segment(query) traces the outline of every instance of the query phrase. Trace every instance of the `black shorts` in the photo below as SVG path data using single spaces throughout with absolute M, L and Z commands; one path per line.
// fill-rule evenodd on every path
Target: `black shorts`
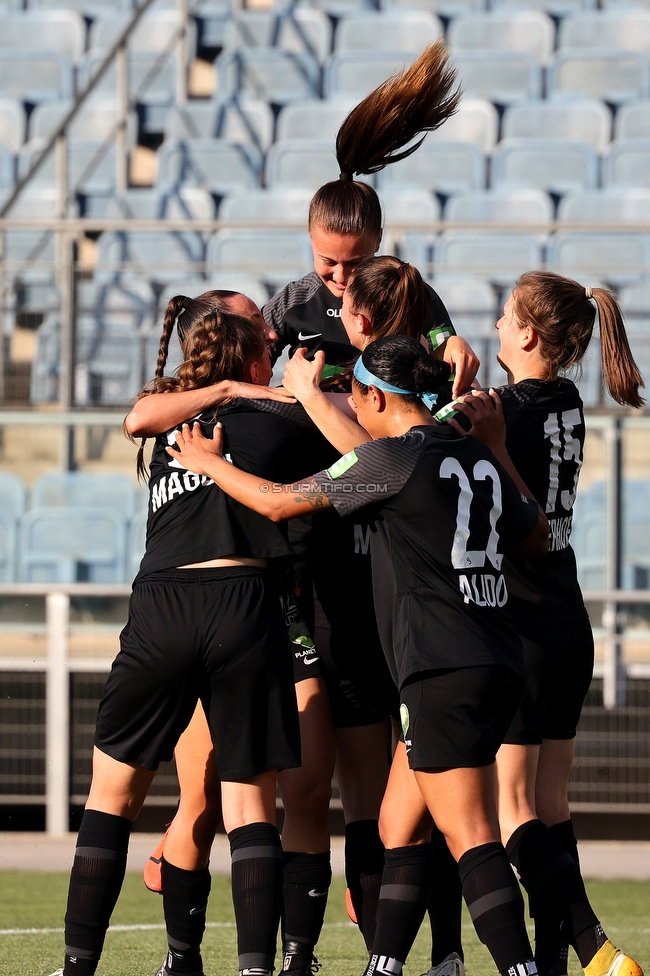
M 575 737 L 583 704 L 592 680 L 594 660 L 594 646 L 592 629 L 586 613 L 584 618 L 575 621 L 554 623 L 535 623 L 534 627 L 520 628 L 526 673 L 526 690 L 522 702 L 504 739 L 505 743 L 523 745 L 538 745 L 545 739 L 567 740 Z
M 97 748 L 121 762 L 136 763 L 154 771 L 161 761 L 170 761 L 177 741 L 189 722 L 199 698 L 203 703 L 214 745 L 216 764 L 222 781 L 240 781 L 267 771 L 300 766 L 300 737 L 291 659 L 276 585 L 265 571 L 248 566 L 217 569 L 173 570 L 151 574 L 136 581 L 130 603 L 129 618 L 120 638 L 121 650 L 113 664 L 99 708 L 95 739 Z
M 481 767 L 493 763 L 506 731 L 519 704 L 524 688 L 524 678 L 508 668 L 493 665 L 427 672 L 417 676 L 402 688 L 400 695 L 400 719 L 410 767 L 414 769 Z

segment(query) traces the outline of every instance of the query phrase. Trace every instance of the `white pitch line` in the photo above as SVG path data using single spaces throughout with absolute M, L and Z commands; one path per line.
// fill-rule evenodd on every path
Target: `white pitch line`
M 65 932 L 63 927 L 56 928 L 26 928 L 22 929 L 18 928 L 0 929 L 0 936 L 17 935 L 61 934 Z M 155 923 L 153 924 L 117 925 L 109 926 L 108 933 L 115 932 L 124 932 L 158 930 L 165 930 L 165 924 Z M 206 922 L 206 928 L 235 928 L 235 922 Z M 332 923 L 323 923 L 327 927 L 357 927 L 351 922 L 334 922 Z

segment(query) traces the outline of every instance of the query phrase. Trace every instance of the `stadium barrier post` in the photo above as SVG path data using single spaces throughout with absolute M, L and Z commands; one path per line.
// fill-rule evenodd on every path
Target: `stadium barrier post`
M 46 700 L 46 831 L 52 835 L 63 835 L 69 832 L 69 701 L 68 638 L 70 597 L 67 593 L 55 592 L 46 595 L 47 653 Z
M 622 422 L 619 417 L 611 417 L 605 431 L 607 459 L 607 530 L 606 565 L 606 590 L 617 591 L 621 589 L 622 537 Z M 622 624 L 618 601 L 615 596 L 604 604 L 603 622 L 606 632 L 604 647 L 603 703 L 606 709 L 612 709 L 625 703 L 626 672 L 622 658 Z

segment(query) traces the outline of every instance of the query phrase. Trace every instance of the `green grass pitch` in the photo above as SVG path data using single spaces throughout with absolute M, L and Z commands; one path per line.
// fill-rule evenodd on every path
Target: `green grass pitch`
M 0 976 L 46 976 L 62 964 L 62 931 L 42 931 L 61 929 L 67 885 L 67 875 L 8 871 L 0 874 Z M 161 898 L 146 891 L 139 875 L 129 874 L 126 879 L 112 922 L 117 929 L 108 933 L 98 976 L 154 976 L 165 952 L 164 931 L 160 928 L 132 929 L 133 926 L 159 926 L 162 922 Z M 650 967 L 650 883 L 632 882 L 589 882 L 588 887 L 594 907 L 613 941 L 636 958 L 646 970 Z M 317 953 L 323 965 L 322 976 L 361 976 L 365 963 L 363 943 L 356 928 L 348 923 L 344 905 L 344 882 L 337 877 L 333 884 L 325 925 Z M 205 976 L 236 976 L 237 965 L 233 916 L 228 878 L 216 876 L 213 881 L 204 946 Z M 463 929 L 468 976 L 494 976 L 495 969 L 485 948 L 479 944 L 467 919 Z M 405 971 L 412 976 L 428 970 L 429 931 L 425 924 L 410 957 Z M 570 967 L 570 976 L 577 976 L 581 971 L 574 957 Z M 20 934 L 6 931 L 32 929 L 36 931 Z

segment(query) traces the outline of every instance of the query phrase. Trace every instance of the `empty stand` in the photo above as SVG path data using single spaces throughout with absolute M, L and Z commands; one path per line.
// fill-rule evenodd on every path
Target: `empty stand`
M 494 186 L 532 187 L 560 194 L 573 190 L 595 187 L 598 181 L 598 155 L 588 144 L 561 140 L 523 139 L 503 139 L 496 148 L 492 158 L 492 181 Z
M 208 242 L 206 261 L 209 270 L 230 271 L 249 274 L 279 287 L 308 273 L 313 265 L 312 250 L 307 232 L 271 231 L 222 230 L 213 235 Z
M 406 10 L 391 10 L 378 13 L 362 13 L 351 15 L 340 22 L 337 29 L 335 43 L 336 51 L 341 52 L 366 50 L 374 52 L 389 51 L 400 51 L 418 54 L 429 44 L 438 39 L 443 33 L 441 22 L 435 14 L 424 11 Z
M 552 19 L 539 10 L 515 11 L 516 12 L 500 11 L 461 16 L 452 21 L 449 30 L 449 44 L 454 55 L 477 50 L 509 51 L 524 52 L 529 54 L 542 64 L 548 61 L 554 49 L 555 29 Z
M 9 49 L 18 49 L 57 53 L 75 64 L 80 60 L 85 50 L 86 42 L 86 25 L 80 14 L 72 10 L 60 9 L 58 10 L 33 10 L 16 12 L 0 13 L 0 50 Z
M 472 273 L 509 288 L 522 272 L 542 267 L 542 247 L 537 238 L 532 235 L 496 231 L 492 233 L 448 230 L 441 235 L 435 248 L 435 263 L 437 272 Z
M 334 143 L 294 139 L 296 140 L 278 141 L 272 146 L 267 156 L 266 173 L 266 182 L 269 187 L 297 187 L 308 188 L 314 191 L 327 182 L 338 179 L 339 167 L 336 160 Z
M 26 128 L 26 114 L 23 106 L 19 101 L 9 98 L 0 98 L 0 143 L 7 147 L 11 152 L 16 153 L 24 141 Z
M 220 93 L 227 98 L 238 94 L 243 96 L 265 100 L 271 103 L 283 104 L 319 95 L 319 70 L 316 61 L 308 54 L 296 52 L 286 52 L 274 48 L 260 49 L 251 48 L 222 53 L 217 62 Z
M 514 138 L 558 139 L 576 141 L 589 144 L 596 152 L 603 152 L 610 141 L 612 126 L 611 112 L 603 103 L 594 99 L 582 98 L 569 99 L 542 100 L 514 105 L 506 109 L 503 120 L 503 138 Z
M 491 153 L 497 141 L 499 124 L 498 114 L 494 105 L 485 99 L 471 98 L 463 98 L 460 103 L 457 112 L 440 127 L 429 134 L 428 140 L 452 142 L 472 142 L 484 153 Z
M 100 142 L 113 137 L 119 119 L 117 103 L 113 98 L 92 98 L 80 108 L 67 130 L 67 135 L 70 140 L 77 142 Z M 72 106 L 72 100 L 61 101 L 45 102 L 35 108 L 29 117 L 29 139 L 48 139 L 61 123 Z M 127 118 L 127 139 L 130 146 L 135 145 L 137 134 L 137 120 L 135 114 L 131 112 Z
M 285 106 L 278 116 L 276 137 L 278 141 L 297 139 L 309 139 L 334 143 L 339 129 L 344 120 L 356 103 L 355 99 L 332 98 L 327 100 L 312 99 L 304 102 L 298 102 Z
M 542 93 L 542 76 L 540 63 L 531 55 L 521 52 L 511 52 L 476 50 L 457 51 L 453 57 L 464 92 L 469 97 L 483 98 L 504 105 L 540 98 Z
M 364 97 L 391 75 L 400 71 L 412 62 L 415 56 L 407 52 L 395 51 L 378 52 L 368 51 L 350 51 L 336 53 L 330 58 L 325 67 L 324 86 L 325 97 L 346 97 L 359 99 Z
M 163 52 L 172 49 L 179 32 L 180 23 L 177 10 L 165 10 L 163 11 L 147 11 L 141 18 L 128 40 L 128 48 L 132 51 Z M 93 21 L 89 34 L 89 48 L 96 51 L 107 51 L 116 42 L 128 23 L 129 16 L 122 15 L 102 16 Z M 188 55 L 196 49 L 196 33 L 194 21 L 190 18 L 187 23 L 185 41 Z
M 67 178 L 69 191 L 73 193 L 86 193 L 109 194 L 115 191 L 116 167 L 116 148 L 114 143 L 106 144 L 99 142 L 68 140 L 66 144 L 67 154 Z M 32 186 L 56 187 L 56 166 L 54 153 L 50 152 L 45 160 L 39 167 L 31 181 Z M 21 150 L 18 161 L 18 176 L 24 175 L 46 145 L 46 139 L 31 139 Z
M 600 276 L 606 281 L 615 285 L 630 283 L 650 272 L 650 237 L 641 233 L 594 233 L 579 231 L 562 231 L 555 234 L 550 242 L 547 262 L 550 269 L 578 279 L 586 272 Z
M 201 187 L 220 196 L 241 188 L 259 186 L 260 157 L 252 147 L 231 144 L 222 139 L 198 139 L 179 140 L 170 144 L 164 144 L 160 152 L 160 162 L 158 185 L 163 188 L 185 185 Z
M 171 143 L 178 140 L 200 138 L 207 139 L 218 138 L 241 145 L 252 145 L 259 153 L 266 152 L 273 141 L 274 119 L 273 113 L 268 103 L 259 99 L 253 99 L 242 97 L 234 97 L 227 101 L 219 100 L 187 102 L 185 105 L 172 107 L 165 118 L 164 129 L 165 141 Z
M 79 508 L 86 507 L 110 509 L 127 520 L 133 517 L 135 510 L 135 490 L 131 480 L 121 475 L 93 474 L 82 472 L 50 472 L 38 478 L 32 485 L 30 502 L 32 508 Z M 0 494 L 0 508 L 4 508 Z M 3 487 L 0 483 L 0 493 Z
M 624 51 L 638 51 L 646 56 L 650 56 L 650 10 L 621 10 L 589 11 L 567 17 L 562 21 L 559 30 L 559 48 L 576 50 L 581 48 Z
M 617 110 L 614 128 L 616 140 L 633 139 L 650 139 L 650 101 L 646 100 L 623 105 Z
M 445 218 L 448 223 L 473 223 L 547 225 L 553 220 L 553 206 L 547 194 L 537 189 L 517 189 L 499 188 L 493 190 L 463 194 L 450 199 L 445 210 Z
M 603 161 L 603 182 L 605 186 L 622 188 L 645 187 L 650 186 L 650 139 L 615 140 Z
M 265 48 L 276 47 L 284 51 L 307 53 L 317 62 L 322 64 L 331 53 L 332 45 L 332 23 L 322 10 L 297 7 L 289 7 L 282 11 L 244 10 L 226 24 L 224 30 L 223 47 L 227 50 L 234 50 L 244 48 Z
M 582 49 L 571 49 L 556 52 L 549 69 L 548 81 L 549 93 L 581 94 L 615 104 L 646 98 L 650 93 L 650 67 L 644 55 L 634 51 L 626 52 Z
M 485 160 L 479 148 L 471 143 L 457 142 L 438 142 L 428 139 L 415 153 L 403 160 L 389 166 L 379 174 L 378 183 L 380 188 L 403 187 L 424 189 L 449 194 L 481 189 L 485 186 L 486 175 Z
M 295 189 L 279 187 L 271 189 L 250 191 L 230 195 L 221 204 L 219 216 L 222 221 L 248 221 L 252 224 L 275 224 L 292 223 L 304 228 L 307 223 L 309 204 L 312 194 L 309 189 Z
M 594 223 L 611 224 L 634 223 L 650 225 L 650 189 L 606 189 L 566 195 L 560 203 L 558 211 L 558 221 L 565 223 L 589 224 Z
M 161 283 L 183 280 L 187 273 L 196 270 L 192 265 L 204 259 L 204 244 L 201 235 L 189 232 L 167 232 L 161 231 L 133 231 L 105 232 L 99 239 L 97 280 L 110 280 L 124 272 L 131 274 L 136 273 L 147 279 Z
M 126 542 L 126 528 L 124 518 L 107 509 L 73 509 L 47 508 L 32 510 L 25 515 L 20 524 L 19 579 L 31 582 L 72 582 L 83 581 L 113 583 L 123 582 L 125 572 Z
M 0 96 L 31 103 L 72 97 L 73 92 L 73 66 L 68 58 L 60 54 L 22 49 L 7 48 L 3 50 L 0 60 Z

